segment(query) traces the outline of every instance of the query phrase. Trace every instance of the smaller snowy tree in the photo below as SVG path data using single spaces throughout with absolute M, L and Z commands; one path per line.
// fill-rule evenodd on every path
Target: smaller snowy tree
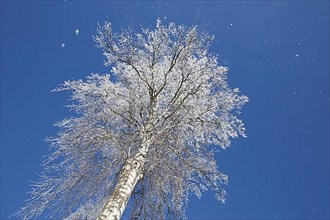
M 65 119 L 56 124 L 62 131 L 55 137 L 49 139 L 53 151 L 46 159 L 40 181 L 35 184 L 27 205 L 19 210 L 15 215 L 25 219 L 37 217 L 49 207 L 50 211 L 49 217 L 59 219 L 119 219 L 129 201 L 131 201 L 131 217 L 146 219 L 185 218 L 184 210 L 191 192 L 199 197 L 208 188 L 213 189 L 218 200 L 225 202 L 225 192 L 221 186 L 229 181 L 227 176 L 218 170 L 214 155 L 217 146 L 224 149 L 230 145 L 230 138 L 235 138 L 239 135 L 245 136 L 243 124 L 237 116 L 241 107 L 249 99 L 239 94 L 238 88 L 232 89 L 227 85 L 226 78 L 227 68 L 218 65 L 216 56 L 208 52 L 212 37 L 204 33 L 198 33 L 196 27 L 189 28 L 171 23 L 167 26 L 158 21 L 155 30 L 145 29 L 135 34 L 128 30 L 115 35 L 109 22 L 99 27 L 95 40 L 98 46 L 103 49 L 107 65 L 113 67 L 110 75 L 91 74 L 86 80 L 67 81 L 55 91 L 71 91 L 73 103 L 68 107 L 79 115 Z

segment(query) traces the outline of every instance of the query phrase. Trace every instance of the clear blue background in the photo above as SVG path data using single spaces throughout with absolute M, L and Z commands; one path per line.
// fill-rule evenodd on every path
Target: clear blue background
M 42 156 L 48 153 L 48 146 L 42 139 L 56 134 L 57 130 L 51 124 L 71 114 L 63 106 L 69 103 L 67 94 L 49 92 L 65 80 L 84 78 L 92 72 L 106 73 L 110 71 L 102 65 L 104 59 L 100 50 L 95 47 L 92 37 L 96 32 L 97 22 L 111 21 L 116 32 L 130 26 L 136 31 L 142 26 L 154 27 L 157 18 L 161 18 L 164 23 L 173 22 L 190 26 L 195 25 L 216 37 L 210 51 L 219 54 L 220 64 L 230 67 L 229 82 L 232 87 L 239 87 L 243 94 L 249 95 L 250 101 L 244 108 L 241 116 L 246 123 L 248 138 L 233 141 L 232 147 L 216 156 L 221 170 L 229 175 L 227 204 L 222 205 L 215 200 L 211 192 L 207 192 L 200 200 L 192 197 L 187 209 L 188 219 L 329 219 L 329 1 L 230 1 L 140 2 L 90 2 L 52 1 L 22 2 L 1 1 L 1 219 L 5 219 L 23 204 L 29 190 L 29 180 L 37 180 Z M 75 29 L 80 29 L 80 34 L 76 36 Z

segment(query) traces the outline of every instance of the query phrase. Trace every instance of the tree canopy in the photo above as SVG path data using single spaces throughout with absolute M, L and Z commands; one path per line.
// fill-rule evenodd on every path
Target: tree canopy
M 213 190 L 218 200 L 224 203 L 226 194 L 222 186 L 228 182 L 228 177 L 218 169 L 214 154 L 217 147 L 225 148 L 230 146 L 230 139 L 245 135 L 244 125 L 238 117 L 242 105 L 248 101 L 247 97 L 240 94 L 239 90 L 228 86 L 226 77 L 228 68 L 218 65 L 217 56 L 209 52 L 209 47 L 213 37 L 205 33 L 199 33 L 196 27 L 187 27 L 171 23 L 164 26 L 159 19 L 155 29 L 142 28 L 140 34 L 129 30 L 118 33 L 113 32 L 111 24 L 107 22 L 99 26 L 94 40 L 103 51 L 106 65 L 112 68 L 110 74 L 101 75 L 93 73 L 84 80 L 66 81 L 55 91 L 70 91 L 72 102 L 68 109 L 78 113 L 55 124 L 61 129 L 57 136 L 49 139 L 53 150 L 44 162 L 44 169 L 40 180 L 34 184 L 29 202 L 15 214 L 20 217 L 29 218 L 38 216 L 47 208 L 51 209 L 50 217 L 74 219 L 95 218 L 112 191 L 125 160 L 137 152 L 143 139 L 148 138 L 150 144 L 143 170 L 143 176 L 136 186 L 131 199 L 131 218 L 185 218 L 184 212 L 190 193 L 199 197 L 209 188 Z

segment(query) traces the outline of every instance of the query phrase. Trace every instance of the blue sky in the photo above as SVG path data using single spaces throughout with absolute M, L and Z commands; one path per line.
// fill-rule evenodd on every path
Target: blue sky
M 227 204 L 223 205 L 217 202 L 210 191 L 200 199 L 192 197 L 187 209 L 188 219 L 329 219 L 329 1 L 179 1 L 121 1 L 102 2 L 82 1 L 68 1 L 1 1 L 1 219 L 5 219 L 23 204 L 28 195 L 30 180 L 37 180 L 41 167 L 42 155 L 48 154 L 48 145 L 42 140 L 57 133 L 52 124 L 71 114 L 63 106 L 68 104 L 67 94 L 49 92 L 65 80 L 84 78 L 92 72 L 106 73 L 110 71 L 103 64 L 102 52 L 96 48 L 92 38 L 96 33 L 97 22 L 111 21 L 116 32 L 131 26 L 136 31 L 142 26 L 154 27 L 157 18 L 162 19 L 164 23 L 173 22 L 190 26 L 194 25 L 216 36 L 210 51 L 219 54 L 219 63 L 230 68 L 228 81 L 232 87 L 239 87 L 244 95 L 249 96 L 250 101 L 243 109 L 242 117 L 246 124 L 248 137 L 234 140 L 231 147 L 216 156 L 221 170 L 229 175 Z M 79 35 L 74 34 L 79 28 Z

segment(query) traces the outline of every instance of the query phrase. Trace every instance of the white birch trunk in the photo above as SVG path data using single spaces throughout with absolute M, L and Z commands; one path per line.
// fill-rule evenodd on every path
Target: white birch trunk
M 142 172 L 145 161 L 145 157 L 147 153 L 149 145 L 149 141 L 145 141 L 141 146 L 137 154 L 127 159 L 124 164 L 113 192 L 107 202 L 103 209 L 97 218 L 97 220 L 119 220 L 123 213 L 131 194 L 134 190 L 135 186 L 143 174 Z

